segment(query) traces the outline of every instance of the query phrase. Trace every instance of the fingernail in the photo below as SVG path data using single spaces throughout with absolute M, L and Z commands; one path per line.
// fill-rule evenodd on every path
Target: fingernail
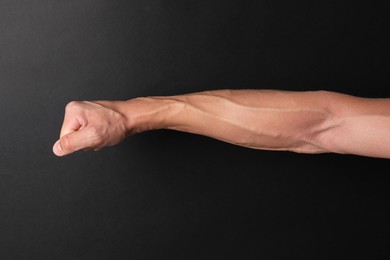
M 61 150 L 61 154 L 63 151 L 59 141 L 58 142 L 58 148 L 60 152 Z
M 63 155 L 63 151 L 61 146 L 59 140 L 58 140 L 55 145 L 55 147 L 54 145 L 56 152 L 55 150 L 56 155 L 60 156 Z

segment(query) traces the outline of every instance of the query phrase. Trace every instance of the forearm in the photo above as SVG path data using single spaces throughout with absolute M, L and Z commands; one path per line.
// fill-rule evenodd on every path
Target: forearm
M 325 105 L 320 105 L 323 100 L 321 92 L 292 92 L 269 90 L 217 90 L 176 96 L 152 97 L 130 100 L 121 104 L 118 109 L 127 115 L 129 128 L 134 132 L 140 132 L 155 129 L 170 129 L 203 135 L 234 144 L 257 149 L 281 150 L 312 153 L 327 152 L 317 140 L 315 136 L 326 128 L 328 113 Z M 134 111 L 137 106 L 138 111 Z

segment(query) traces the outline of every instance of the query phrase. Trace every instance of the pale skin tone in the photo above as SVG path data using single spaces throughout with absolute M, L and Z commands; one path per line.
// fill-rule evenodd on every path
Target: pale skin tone
M 130 135 L 151 130 L 168 129 L 203 135 L 229 143 L 254 149 L 291 151 L 301 153 L 330 153 L 351 154 L 382 158 L 390 158 L 390 98 L 365 98 L 327 91 L 314 91 L 300 92 L 269 90 L 249 90 L 215 90 L 181 95 L 137 98 L 124 101 L 73 101 L 66 106 L 65 115 L 59 139 L 53 146 L 53 152 L 58 156 L 64 156 L 80 150 L 97 150 L 117 144 Z

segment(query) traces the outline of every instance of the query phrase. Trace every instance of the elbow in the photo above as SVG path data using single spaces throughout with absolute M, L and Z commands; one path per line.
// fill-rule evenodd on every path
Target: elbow
M 301 141 L 302 146 L 298 148 L 299 152 L 314 153 L 338 153 L 343 154 L 348 153 L 340 149 L 338 134 L 341 128 L 343 128 L 345 124 L 345 112 L 338 99 L 340 98 L 340 94 L 327 91 L 319 91 L 315 94 L 319 95 L 319 100 L 318 104 L 320 108 L 311 120 L 308 120 L 308 123 L 302 132 Z
M 339 144 L 341 140 L 338 140 L 338 134 L 339 130 L 343 125 L 343 119 L 335 114 L 336 113 L 329 112 L 319 123 L 314 126 L 312 131 L 307 139 L 309 144 L 314 148 L 311 148 L 317 152 L 315 153 L 335 153 L 344 154 L 348 152 L 341 150 Z
M 294 148 L 294 152 L 305 153 L 344 153 L 338 147 L 336 137 L 338 130 L 342 124 L 342 120 L 335 114 L 331 112 L 327 111 L 318 115 L 317 119 L 313 121 L 302 130 L 296 139 L 297 140 L 296 144 L 297 144 Z

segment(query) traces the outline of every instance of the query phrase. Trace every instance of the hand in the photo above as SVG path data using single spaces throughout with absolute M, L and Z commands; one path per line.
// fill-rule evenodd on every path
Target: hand
M 81 150 L 92 150 L 97 151 L 103 148 L 103 147 L 115 145 L 127 137 L 126 124 L 126 119 L 124 115 L 108 106 L 109 101 L 98 102 L 80 101 L 72 101 L 66 107 L 64 121 L 62 127 L 59 140 L 53 145 L 53 152 L 58 156 L 63 156 Z

